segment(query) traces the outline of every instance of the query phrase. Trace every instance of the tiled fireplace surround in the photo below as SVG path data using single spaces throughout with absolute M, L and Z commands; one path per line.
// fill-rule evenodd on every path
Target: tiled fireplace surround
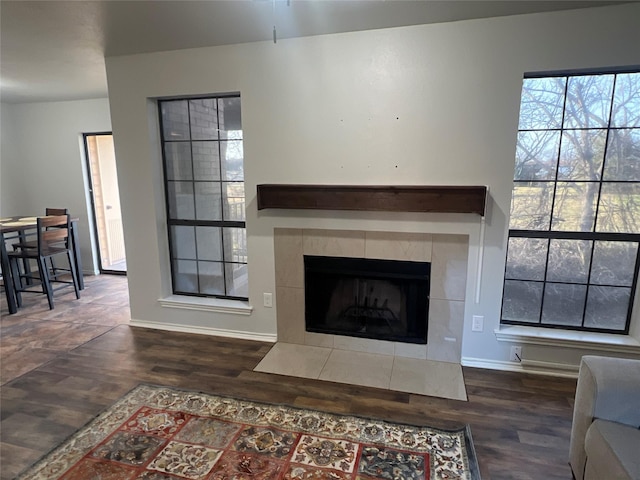
M 274 234 L 278 342 L 318 346 L 456 363 L 460 363 L 464 317 L 469 239 L 468 235 L 388 232 L 276 228 Z M 306 332 L 304 318 L 304 255 L 315 255 L 431 262 L 431 269 L 428 338 L 426 345 L 420 345 Z

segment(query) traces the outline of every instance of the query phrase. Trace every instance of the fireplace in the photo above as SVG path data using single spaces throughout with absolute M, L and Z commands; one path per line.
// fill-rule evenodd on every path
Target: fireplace
M 464 320 L 469 240 L 469 236 L 463 234 L 417 233 L 390 231 L 336 230 L 303 228 L 274 228 L 274 244 L 276 287 L 276 313 L 278 341 L 288 343 L 400 356 L 458 363 L 461 358 L 461 348 Z M 308 293 L 305 283 L 304 256 L 333 257 L 430 263 L 429 286 L 423 297 L 428 303 L 428 315 L 427 342 L 422 344 L 373 339 L 333 333 L 318 333 L 314 331 L 307 331 L 305 323 L 305 306 Z M 379 294 L 378 305 L 385 302 Z
M 305 330 L 309 332 L 342 335 L 416 344 L 426 344 L 428 319 L 431 263 L 427 262 L 361 258 L 304 255 L 305 309 Z

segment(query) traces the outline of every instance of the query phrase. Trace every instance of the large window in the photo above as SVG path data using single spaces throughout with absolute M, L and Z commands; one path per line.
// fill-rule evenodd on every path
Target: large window
M 523 82 L 502 309 L 502 323 L 619 333 L 628 333 L 631 312 L 640 263 L 638 252 L 640 243 L 640 72 L 603 74 L 549 76 L 525 78 Z
M 248 297 L 243 150 L 240 96 L 215 97 L 165 100 L 159 102 L 161 127 L 173 292 L 179 294 L 244 299 Z

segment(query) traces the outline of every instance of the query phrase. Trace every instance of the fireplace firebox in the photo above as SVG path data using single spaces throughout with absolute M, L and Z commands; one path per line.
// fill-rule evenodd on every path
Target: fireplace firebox
M 427 344 L 427 336 L 429 301 L 430 263 L 407 261 L 304 255 L 305 286 L 305 319 L 306 331 L 418 344 Z

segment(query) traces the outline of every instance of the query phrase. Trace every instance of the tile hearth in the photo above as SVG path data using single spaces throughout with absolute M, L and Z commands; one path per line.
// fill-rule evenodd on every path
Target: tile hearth
M 465 401 L 467 400 L 462 369 L 459 364 L 444 362 L 338 349 L 308 345 L 301 345 L 277 342 L 253 371 L 358 385 Z

